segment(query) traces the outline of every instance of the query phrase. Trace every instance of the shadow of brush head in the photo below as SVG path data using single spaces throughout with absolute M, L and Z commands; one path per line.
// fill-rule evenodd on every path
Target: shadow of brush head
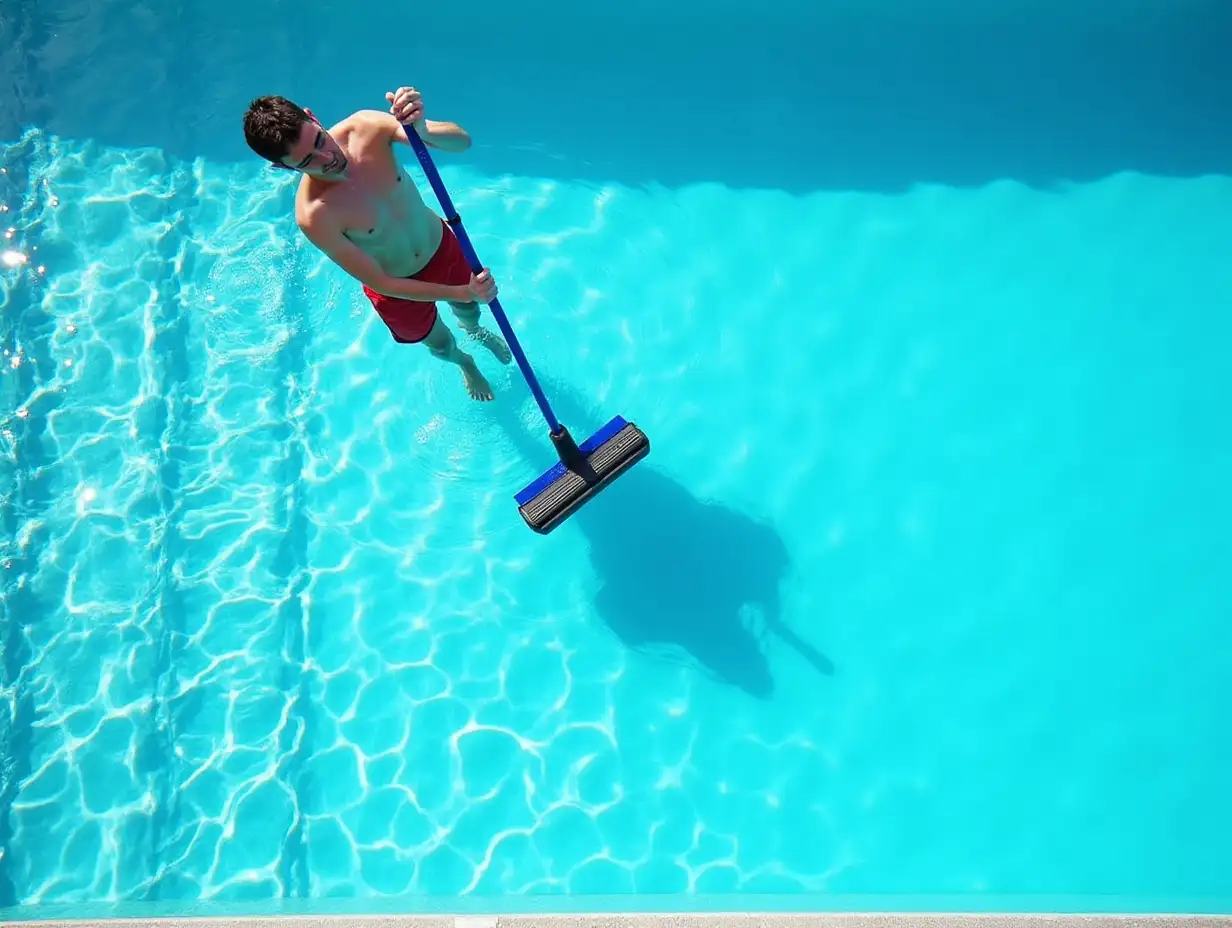
M 722 505 L 700 501 L 648 462 L 639 463 L 591 500 L 568 520 L 584 534 L 601 586 L 594 603 L 599 616 L 628 647 L 641 650 L 663 644 L 678 647 L 720 679 L 762 699 L 773 694 L 774 684 L 767 659 L 745 608 L 754 606 L 767 630 L 781 630 L 779 586 L 790 564 L 786 547 L 774 529 Z M 554 463 L 545 423 L 538 435 L 530 434 L 517 418 L 512 401 L 491 404 L 501 426 L 538 471 Z M 560 418 L 580 442 L 604 422 L 587 413 L 577 396 L 561 383 L 544 380 L 544 387 Z M 820 655 L 807 655 L 822 670 L 830 666 Z

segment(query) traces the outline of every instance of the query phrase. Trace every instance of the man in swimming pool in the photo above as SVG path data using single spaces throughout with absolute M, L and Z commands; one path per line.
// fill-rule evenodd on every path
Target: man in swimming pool
M 488 348 L 503 364 L 513 359 L 502 337 L 479 326 L 479 305 L 497 297 L 497 288 L 488 269 L 474 275 L 451 228 L 422 199 L 415 184 L 395 159 L 392 142 L 410 145 L 403 124 L 410 124 L 429 147 L 455 153 L 470 147 L 470 136 L 455 123 L 424 119 L 423 97 L 411 86 L 385 95 L 391 110 L 359 110 L 327 130 L 313 113 L 278 95 L 253 99 L 243 119 L 248 146 L 276 167 L 301 173 L 295 204 L 296 223 L 308 240 L 363 286 L 363 291 L 398 343 L 423 343 L 434 356 L 460 366 L 468 393 L 476 400 L 492 400 L 492 389 L 469 354 L 461 350 L 437 311 L 437 302 L 449 302 L 462 330 Z

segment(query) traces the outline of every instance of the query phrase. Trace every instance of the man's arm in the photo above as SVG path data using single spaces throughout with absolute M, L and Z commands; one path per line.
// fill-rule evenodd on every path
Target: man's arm
M 440 301 L 467 303 L 473 300 L 468 286 L 448 286 L 410 279 L 393 277 L 384 272 L 375 260 L 343 235 L 342 228 L 323 210 L 316 208 L 298 222 L 300 229 L 311 242 L 335 263 L 356 280 L 377 292 L 390 296 L 425 302 Z
M 455 153 L 467 150 L 471 145 L 471 139 L 468 133 L 454 122 L 423 119 L 420 123 L 419 134 L 427 145 L 448 152 Z M 397 136 L 399 142 L 409 143 L 403 128 L 399 125 Z
M 424 119 L 417 125 L 419 137 L 430 147 L 453 153 L 464 151 L 470 147 L 472 141 L 468 133 L 461 127 L 453 122 Z M 373 110 L 374 117 L 393 140 L 406 145 L 410 144 L 403 126 L 390 113 Z

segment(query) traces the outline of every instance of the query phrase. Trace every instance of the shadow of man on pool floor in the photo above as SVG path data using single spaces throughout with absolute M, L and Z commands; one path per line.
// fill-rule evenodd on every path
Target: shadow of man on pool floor
M 774 682 L 756 627 L 777 634 L 802 653 L 822 674 L 833 674 L 833 664 L 781 624 L 779 586 L 790 564 L 785 544 L 772 527 L 724 506 L 699 500 L 647 460 L 632 468 L 570 518 L 588 541 L 591 562 L 602 584 L 594 602 L 598 614 L 628 648 L 642 650 L 659 645 L 678 646 L 719 679 L 763 699 L 774 694 Z M 537 421 L 542 433 L 532 435 L 517 416 L 522 393 L 488 404 L 501 428 L 538 473 L 555 462 L 542 418 Z M 544 379 L 543 385 L 558 415 L 579 441 L 603 424 L 585 411 L 577 395 L 560 383 Z M 761 623 L 749 622 L 745 606 L 760 610 Z

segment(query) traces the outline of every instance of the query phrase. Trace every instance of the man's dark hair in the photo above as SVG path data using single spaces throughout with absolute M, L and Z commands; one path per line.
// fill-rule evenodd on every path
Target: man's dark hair
M 275 95 L 268 95 L 253 99 L 244 115 L 244 132 L 249 147 L 257 154 L 273 163 L 282 163 L 282 159 L 299 138 L 304 124 L 310 120 L 308 114 L 300 107 L 284 97 Z

